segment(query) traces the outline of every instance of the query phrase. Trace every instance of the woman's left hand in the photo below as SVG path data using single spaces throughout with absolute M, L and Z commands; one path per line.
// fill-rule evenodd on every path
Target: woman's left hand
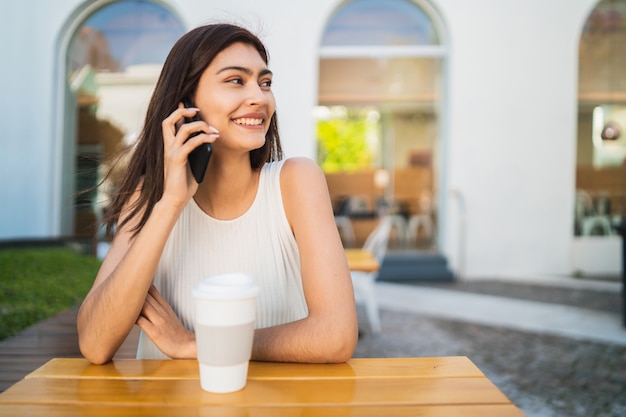
M 146 334 L 159 349 L 164 354 L 174 359 L 189 359 L 197 357 L 195 334 L 185 328 L 169 304 L 161 295 L 153 284 L 148 291 L 144 305 L 136 323 Z

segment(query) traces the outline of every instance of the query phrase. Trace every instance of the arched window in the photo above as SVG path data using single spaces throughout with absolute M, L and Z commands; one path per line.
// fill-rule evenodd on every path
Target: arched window
M 376 214 L 382 210 L 390 210 L 395 215 L 397 230 L 390 242 L 392 248 L 432 249 L 436 247 L 436 177 L 440 139 L 441 75 L 445 51 L 438 28 L 426 3 L 407 0 L 353 0 L 345 3 L 330 17 L 322 38 L 317 116 L 318 124 L 318 161 L 326 173 L 336 213 L 352 216 L 356 241 L 343 243 L 360 245 L 376 222 Z
M 147 1 L 125 0 L 107 4 L 88 17 L 73 36 L 68 54 L 68 69 L 74 71 L 88 64 L 97 72 L 123 72 L 128 68 L 133 66 L 151 64 L 162 65 L 170 48 L 185 31 L 183 25 L 171 11 L 161 5 Z
M 438 34 L 429 16 L 420 8 L 410 1 L 402 0 L 381 1 L 377 0 L 363 0 L 351 2 L 337 11 L 328 23 L 322 41 L 322 47 L 335 46 L 391 46 L 436 45 L 440 44 Z
M 626 33 L 626 0 L 603 0 L 597 4 L 588 17 L 581 36 L 579 48 L 579 105 L 576 182 L 576 199 L 574 232 L 575 236 L 601 235 L 606 236 L 615 234 L 612 225 L 621 221 L 622 216 L 626 215 L 626 124 Z
M 66 67 L 68 74 L 68 89 L 75 106 L 65 110 L 76 114 L 75 145 L 67 148 L 75 150 L 74 169 L 65 168 L 65 172 L 73 172 L 75 197 L 74 204 L 73 229 L 69 233 L 79 236 L 94 236 L 98 220 L 109 201 L 107 192 L 117 185 L 118 176 L 114 173 L 102 187 L 94 189 L 109 169 L 113 158 L 132 142 L 142 125 L 150 95 L 169 50 L 186 29 L 174 13 L 159 3 L 143 0 L 124 0 L 104 3 L 85 18 L 72 35 L 66 55 Z

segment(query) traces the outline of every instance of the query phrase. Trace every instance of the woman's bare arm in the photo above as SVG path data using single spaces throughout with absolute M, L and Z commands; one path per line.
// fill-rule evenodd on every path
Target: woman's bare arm
M 130 223 L 118 232 L 89 292 L 80 307 L 77 319 L 80 352 L 91 362 L 101 364 L 109 361 L 113 356 L 130 331 L 140 315 L 160 257 L 168 236 L 178 216 L 178 211 L 160 202 L 155 205 L 150 217 L 140 233 L 135 238 L 131 238 Z
M 281 173 L 281 186 L 286 213 L 297 241 L 300 255 L 304 293 L 309 311 L 308 317 L 298 321 L 255 331 L 252 359 L 259 360 L 306 362 L 344 362 L 352 356 L 358 339 L 358 327 L 353 289 L 348 266 L 334 219 L 327 187 L 323 173 L 312 161 L 300 158 L 286 160 Z
M 111 359 L 138 319 L 142 317 L 152 319 L 163 309 L 150 309 L 150 304 L 154 306 L 155 297 L 147 297 L 161 255 L 169 235 L 183 209 L 196 191 L 198 187 L 187 166 L 187 157 L 190 151 L 200 144 L 215 140 L 217 134 L 201 134 L 188 140 L 190 126 L 186 124 L 177 129 L 177 125 L 184 116 L 188 117 L 195 114 L 195 110 L 185 109 L 181 106 L 163 121 L 164 155 L 164 172 L 165 182 L 162 198 L 155 204 L 149 217 L 139 233 L 134 236 L 132 230 L 141 216 L 141 212 L 118 230 L 107 255 L 103 262 L 92 287 L 79 309 L 77 325 L 81 353 L 93 363 L 105 363 Z M 119 220 L 121 225 L 139 197 L 141 185 L 127 204 Z M 165 325 L 178 327 L 178 323 L 173 323 L 170 315 L 166 315 Z M 141 320 L 139 326 L 151 324 Z M 195 341 L 191 340 L 193 347 L 195 352 Z M 210 131 L 207 124 L 204 131 Z

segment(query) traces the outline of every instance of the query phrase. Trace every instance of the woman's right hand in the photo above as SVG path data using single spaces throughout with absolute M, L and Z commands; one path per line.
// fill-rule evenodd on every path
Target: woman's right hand
M 198 185 L 188 167 L 188 154 L 201 144 L 214 142 L 219 136 L 218 131 L 202 120 L 183 124 L 184 117 L 192 118 L 199 110 L 195 108 L 184 108 L 181 102 L 178 109 L 168 116 L 162 123 L 164 154 L 164 186 L 162 199 L 166 199 L 179 207 L 184 207 L 196 192 Z M 195 132 L 200 133 L 192 138 L 188 137 Z

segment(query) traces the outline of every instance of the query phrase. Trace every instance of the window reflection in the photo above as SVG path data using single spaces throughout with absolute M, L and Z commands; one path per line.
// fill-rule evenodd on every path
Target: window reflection
M 581 36 L 579 48 L 579 112 L 577 154 L 576 187 L 574 234 L 578 236 L 608 236 L 616 234 L 613 228 L 626 214 L 626 139 L 623 134 L 623 129 L 626 125 L 626 50 L 623 46 L 626 42 L 626 0 L 605 0 L 600 2 L 588 17 Z
M 324 54 L 320 61 L 319 104 L 315 115 L 318 121 L 318 160 L 325 172 L 336 215 L 341 221 L 340 233 L 349 218 L 352 229 L 349 240 L 344 240 L 345 246 L 360 246 L 377 224 L 380 213 L 390 213 L 394 220 L 389 246 L 393 249 L 412 250 L 436 250 L 436 199 L 435 178 L 439 129 L 438 111 L 440 99 L 439 89 L 443 49 L 434 54 L 432 49 L 403 49 L 401 53 L 385 55 L 385 48 L 439 45 L 439 38 L 431 20 L 423 10 L 409 0 L 356 0 L 347 3 L 330 19 L 322 41 L 322 48 L 339 47 L 346 55 Z M 363 55 L 367 46 L 378 47 L 383 56 Z
M 185 32 L 185 28 L 173 13 L 162 5 L 144 0 L 124 0 L 110 3 L 99 9 L 84 21 L 71 39 L 67 54 L 67 63 L 69 88 L 75 96 L 77 113 L 75 184 L 76 195 L 75 204 L 74 234 L 78 236 L 92 236 L 96 231 L 96 225 L 110 201 L 109 196 L 118 184 L 125 167 L 123 163 L 115 165 L 117 156 L 131 145 L 141 127 L 150 96 L 168 52 L 179 37 Z M 104 177 L 113 165 L 117 167 L 109 177 Z M 93 188 L 104 180 L 103 187 Z
M 122 72 L 127 68 L 134 65 L 151 64 L 162 64 L 172 46 L 185 31 L 183 26 L 173 14 L 163 6 L 146 1 L 119 1 L 105 6 L 89 17 L 78 30 L 70 45 L 68 69 L 73 72 L 85 65 L 90 65 L 95 71 L 103 71 Z
M 365 45 L 370 46 L 379 45 L 383 46 L 396 45 L 432 45 L 440 43 L 437 34 L 429 17 L 419 8 L 409 0 L 356 0 L 348 3 L 335 13 L 327 25 L 322 42 L 323 46 Z

